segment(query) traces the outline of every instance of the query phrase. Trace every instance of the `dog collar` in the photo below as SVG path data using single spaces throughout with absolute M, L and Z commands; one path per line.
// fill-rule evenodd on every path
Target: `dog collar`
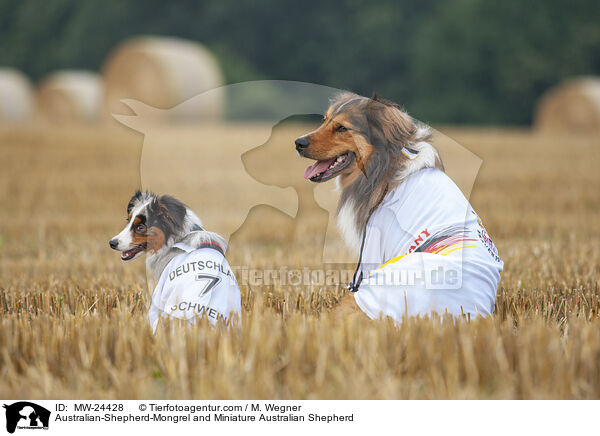
M 196 248 L 182 242 L 177 243 L 172 246 L 182 250 L 188 253 L 198 249 L 205 248 L 209 248 L 213 249 L 217 251 L 224 256 L 225 254 L 222 246 L 214 241 L 208 241 L 200 243 Z
M 208 241 L 200 244 L 201 245 L 197 248 L 211 248 L 219 252 L 220 254 L 225 255 L 224 251 L 220 244 L 217 243 L 212 241 Z
M 405 146 L 404 145 L 401 151 L 402 151 L 402 153 L 410 159 L 415 159 L 418 155 L 418 151 L 415 150 L 407 147 Z

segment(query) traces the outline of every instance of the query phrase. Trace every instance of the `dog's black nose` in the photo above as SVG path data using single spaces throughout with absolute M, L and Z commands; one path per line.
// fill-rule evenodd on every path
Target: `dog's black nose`
M 299 152 L 304 150 L 308 148 L 309 146 L 309 141 L 307 137 L 305 136 L 301 136 L 303 137 L 300 137 L 295 140 L 296 150 Z
M 118 244 L 118 240 L 116 239 L 111 239 L 109 242 L 110 247 L 113 249 L 117 249 Z

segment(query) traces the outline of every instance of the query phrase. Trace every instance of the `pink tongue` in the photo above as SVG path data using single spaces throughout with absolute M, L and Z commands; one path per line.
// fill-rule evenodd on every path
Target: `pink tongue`
M 310 179 L 316 175 L 323 173 L 335 160 L 337 158 L 333 158 L 328 160 L 320 161 L 315 162 L 314 164 L 306 168 L 304 174 L 305 179 Z

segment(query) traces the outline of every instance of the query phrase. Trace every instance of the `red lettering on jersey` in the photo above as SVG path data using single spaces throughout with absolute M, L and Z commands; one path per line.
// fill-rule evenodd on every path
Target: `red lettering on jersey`
M 413 252 L 424 240 L 423 236 L 428 237 L 430 236 L 430 234 L 426 228 L 419 233 L 417 238 L 414 241 L 414 245 L 411 246 L 408 251 L 409 254 Z

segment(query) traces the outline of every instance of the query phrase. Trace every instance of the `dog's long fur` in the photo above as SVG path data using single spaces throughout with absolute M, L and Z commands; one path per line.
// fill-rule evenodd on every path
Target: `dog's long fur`
M 174 244 L 181 242 L 192 247 L 199 247 L 203 242 L 217 243 L 225 253 L 227 246 L 225 240 L 218 234 L 204 230 L 201 221 L 196 214 L 183 203 L 173 197 L 166 195 L 159 196 L 147 191 L 143 192 L 138 190 L 131 198 L 127 206 L 127 224 L 121 233 L 111 240 L 111 247 L 119 251 L 126 252 L 134 248 L 142 249 L 128 261 L 147 253 L 146 264 L 148 270 L 152 273 L 154 280 L 158 281 L 163 270 L 172 259 L 183 251 L 173 246 Z M 137 226 L 141 226 L 138 230 Z
M 385 194 L 400 184 L 408 176 L 423 168 L 434 167 L 444 170 L 438 151 L 428 142 L 431 137 L 431 129 L 412 118 L 397 105 L 380 97 L 366 98 L 346 91 L 333 99 L 322 124 L 318 129 L 298 139 L 309 145 L 298 152 L 303 156 L 319 160 L 327 160 L 351 151 L 354 155 L 354 162 L 337 175 L 337 185 L 341 192 L 337 213 L 338 225 L 347 244 L 352 250 L 358 250 L 362 232 L 372 211 L 379 203 Z M 412 160 L 402 151 L 406 148 L 417 153 Z

